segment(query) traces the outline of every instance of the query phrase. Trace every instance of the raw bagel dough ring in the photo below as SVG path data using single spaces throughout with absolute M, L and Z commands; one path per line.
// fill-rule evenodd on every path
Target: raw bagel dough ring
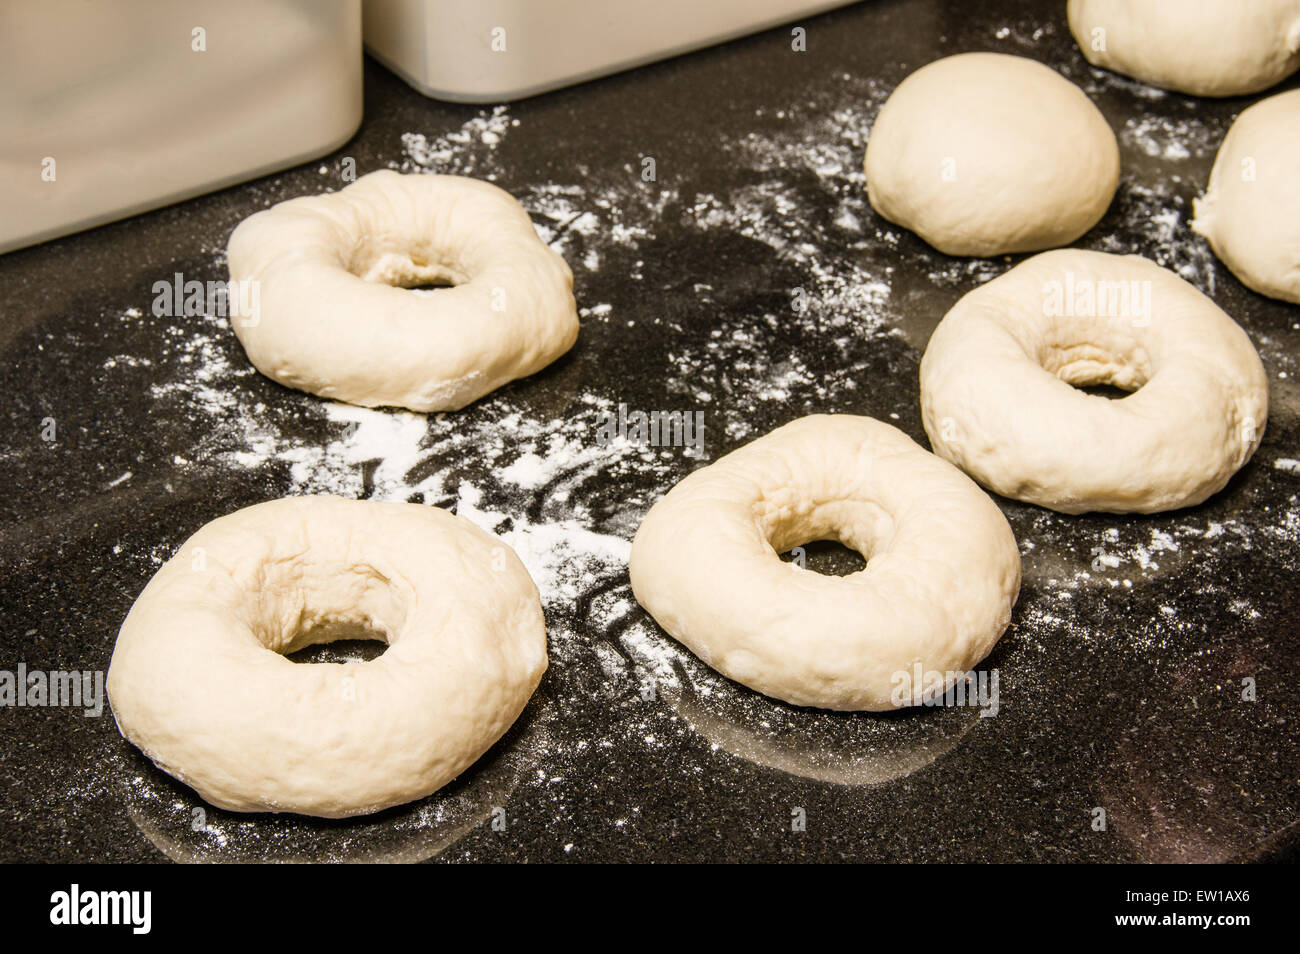
M 547 667 L 546 636 L 538 592 L 523 564 L 506 545 L 464 519 L 433 507 L 321 497 L 284 498 L 246 508 L 204 525 L 154 576 L 131 608 L 117 639 L 108 676 L 108 693 L 120 732 L 157 764 L 217 807 L 244 812 L 264 811 L 340 817 L 369 813 L 426 796 L 453 779 L 482 755 L 519 716 Z M 389 649 L 366 662 L 297 664 L 283 656 L 313 643 L 355 637 L 362 626 L 385 635 Z
M 967 53 L 936 60 L 911 74 L 891 93 L 875 120 L 866 150 L 865 167 L 869 202 L 882 217 L 913 231 L 939 251 L 952 255 L 988 256 L 1045 249 L 1070 243 L 1090 229 L 1106 212 L 1118 185 L 1119 151 L 1116 138 L 1102 114 L 1079 88 L 1036 60 L 996 53 Z
M 1094 66 L 1112 70 L 1154 86 L 1198 96 L 1223 97 L 1258 92 L 1275 85 L 1300 68 L 1300 0 L 1069 0 L 1067 11 L 1069 27 L 1085 58 Z
M 894 698 L 900 672 L 910 674 L 918 662 L 925 672 L 965 673 L 986 656 L 1008 624 L 1020 583 L 1020 561 L 1015 537 L 997 505 L 960 471 L 921 448 L 899 430 L 869 417 L 816 414 L 793 421 L 687 476 L 651 508 L 634 538 L 629 567 L 634 595 L 662 627 L 722 674 L 760 692 L 796 705 L 845 710 L 887 710 L 906 704 Z M 777 553 L 819 539 L 837 539 L 868 558 L 867 568 L 841 578 L 801 570 L 780 560 Z
M 1143 258 L 1071 249 L 1040 253 L 964 296 L 942 319 L 929 342 L 920 367 L 922 419 L 935 451 L 997 493 L 1067 513 L 1094 511 L 1150 513 L 1198 504 L 1222 488 L 1259 446 L 1268 412 L 1267 378 L 1248 335 L 1209 299 L 1175 274 Z M 1133 392 L 1117 401 L 1075 389 L 1103 383 Z
M 1205 197 L 1196 199 L 1192 228 L 1207 238 L 1214 252 L 1243 283 L 1260 294 L 1300 304 L 1300 90 L 1293 90 L 1259 101 L 1241 113 L 1227 133 L 1216 158 Z
M 540 240 L 528 215 L 512 196 L 490 183 L 458 176 L 395 173 L 387 170 L 367 174 L 339 192 L 292 199 L 249 217 L 230 236 L 228 255 L 231 280 L 257 282 L 257 313 L 238 311 L 231 322 L 253 365 L 285 386 L 363 406 L 398 406 L 421 412 L 457 410 L 507 382 L 537 372 L 573 346 L 579 327 L 568 264 Z M 454 283 L 426 297 L 410 292 L 410 286 Z

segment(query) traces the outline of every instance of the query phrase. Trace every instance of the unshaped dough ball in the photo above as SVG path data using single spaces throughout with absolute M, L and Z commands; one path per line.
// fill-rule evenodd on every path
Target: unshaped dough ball
M 1068 244 L 1090 229 L 1103 215 L 1116 191 L 1119 169 L 1119 144 L 1103 116 L 1080 89 L 1035 60 L 995 53 L 968 53 L 937 60 L 911 74 L 894 90 L 878 114 L 869 139 L 865 165 L 869 201 L 884 218 L 912 230 L 937 249 L 948 254 L 982 256 L 1042 250 Z
M 1086 59 L 1094 65 L 1122 73 L 1154 86 L 1200 96 L 1231 96 L 1257 92 L 1271 87 L 1300 68 L 1300 0 L 1068 0 L 1069 27 Z
M 1294 90 L 1262 100 L 1245 110 L 1232 125 L 1219 150 L 1205 196 L 1195 201 L 1192 228 L 1207 238 L 1215 253 L 1247 287 L 1268 296 L 1300 304 L 1300 90 Z

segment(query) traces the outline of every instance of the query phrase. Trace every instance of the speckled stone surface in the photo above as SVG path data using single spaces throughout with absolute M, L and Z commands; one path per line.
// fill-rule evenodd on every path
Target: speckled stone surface
M 206 520 L 272 496 L 323 490 L 424 502 L 468 512 L 523 550 L 544 594 L 553 664 L 530 708 L 502 742 L 452 786 L 421 802 L 350 823 L 217 812 L 121 740 L 111 719 L 58 708 L 0 708 L 0 860 L 679 860 L 1190 861 L 1295 857 L 1300 757 L 1296 587 L 1300 558 L 1300 310 L 1247 292 L 1186 226 L 1224 131 L 1251 98 L 1210 101 L 1160 93 L 1087 66 L 1067 33 L 1062 3 L 874 1 L 807 21 L 807 53 L 792 52 L 787 28 L 495 110 L 433 103 L 367 61 L 365 122 L 353 141 L 322 161 L 0 259 L 1 498 L 0 668 L 106 670 L 119 623 L 157 566 Z M 719 678 L 674 646 L 631 599 L 620 557 L 646 507 L 700 462 L 671 448 L 644 453 L 597 449 L 594 411 L 615 406 L 704 412 L 708 460 L 802 413 L 840 411 L 888 419 L 922 442 L 916 367 L 930 331 L 953 301 L 1012 262 L 950 260 L 874 215 L 862 195 L 861 150 L 881 101 L 907 73 L 938 56 L 970 50 L 1004 51 L 1042 59 L 1088 91 L 1120 136 L 1124 177 L 1113 208 L 1080 246 L 1144 254 L 1176 269 L 1243 324 L 1260 352 L 1272 386 L 1272 412 L 1260 451 L 1223 492 L 1196 509 L 1148 517 L 1066 516 L 999 499 L 1022 547 L 1025 585 L 1010 629 L 984 667 L 1000 672 L 998 713 L 932 708 L 888 715 L 818 713 L 782 706 Z M 484 175 L 521 198 L 545 238 L 571 261 L 584 322 L 579 344 L 557 364 L 456 414 L 428 419 L 371 411 L 356 418 L 256 375 L 220 317 L 153 315 L 154 281 L 224 279 L 224 241 L 241 218 L 278 200 L 340 187 L 345 157 L 361 172 L 387 167 Z M 854 560 L 842 547 L 810 546 L 812 568 L 842 573 Z

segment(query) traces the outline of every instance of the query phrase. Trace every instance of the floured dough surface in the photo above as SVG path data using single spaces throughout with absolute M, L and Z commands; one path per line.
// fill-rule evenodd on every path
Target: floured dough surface
M 205 525 L 159 570 L 135 602 L 120 631 L 108 675 L 108 696 L 121 733 L 162 768 L 220 808 L 342 817 L 368 813 L 426 796 L 452 780 L 482 755 L 518 717 L 547 667 L 546 635 L 538 591 L 522 563 L 506 545 L 462 518 L 429 506 L 319 497 L 278 499 L 241 510 Z M 360 631 L 382 636 L 389 646 L 381 656 L 365 662 L 297 664 L 284 656 L 317 642 L 356 637 Z
M 916 671 L 963 675 L 987 655 L 1008 624 L 1020 583 L 1020 556 L 1009 525 L 993 501 L 956 468 L 922 449 L 898 429 L 872 418 L 850 415 L 814 415 L 793 421 L 688 476 L 652 507 L 636 534 L 629 561 L 634 596 L 666 630 L 719 672 L 760 692 L 798 705 L 847 710 L 882 710 L 900 707 L 900 678 Z M 824 576 L 782 561 L 778 554 L 800 544 L 833 538 L 867 557 L 867 567 L 846 577 Z
M 339 192 L 289 200 L 249 217 L 234 230 L 227 249 L 231 279 L 257 285 L 256 313 L 236 313 L 231 324 L 257 370 L 292 388 L 362 406 L 396 406 L 422 412 L 456 410 L 508 382 L 537 372 L 572 347 L 579 330 L 570 269 L 561 256 L 541 242 L 527 213 L 512 196 L 490 183 L 460 176 L 411 174 L 383 170 L 366 175 Z M 412 294 L 410 287 L 447 284 L 428 295 Z
M 1292 90 L 1263 100 L 1247 108 L 1232 125 L 1218 152 L 1205 196 L 1196 199 L 1192 228 L 1206 237 L 1216 254 L 1243 283 L 1258 293 L 1300 304 L 1300 90 Z
M 1221 97 L 1259 92 L 1276 84 L 1300 68 L 1300 0 L 1068 0 L 1069 27 L 1086 59 L 1094 65 L 1118 72 L 1158 87 L 1195 95 Z
M 984 486 L 1003 495 L 1069 513 L 1095 511 L 1150 513 L 1194 505 L 1220 490 L 1259 446 L 1268 413 L 1268 383 L 1260 360 L 1246 333 L 1208 298 L 1172 272 L 1140 257 L 1070 249 L 1038 254 L 964 296 L 943 318 L 927 346 L 920 368 L 922 419 L 936 453 L 957 464 Z M 1116 400 L 1079 389 L 1106 384 L 1132 393 Z
M 1081 90 L 1042 63 L 1021 57 L 992 53 L 968 53 L 937 60 L 909 75 L 890 96 L 875 119 L 867 148 L 865 164 L 869 202 L 881 216 L 915 232 L 937 249 L 951 255 L 987 256 L 1040 250 L 1070 243 L 1091 228 L 1103 216 L 1117 188 L 1120 156 L 1115 136 L 1103 116 Z

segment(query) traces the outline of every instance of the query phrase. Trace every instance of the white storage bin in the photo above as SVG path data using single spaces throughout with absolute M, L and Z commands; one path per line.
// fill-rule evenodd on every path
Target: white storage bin
M 456 102 L 479 103 L 521 98 L 669 57 L 848 4 L 849 0 L 530 0 L 364 0 L 364 35 L 367 51 L 425 95 Z
M 154 208 L 320 156 L 346 142 L 360 124 L 362 104 L 360 0 L 35 0 L 0 4 L 0 246 L 0 253 Z

